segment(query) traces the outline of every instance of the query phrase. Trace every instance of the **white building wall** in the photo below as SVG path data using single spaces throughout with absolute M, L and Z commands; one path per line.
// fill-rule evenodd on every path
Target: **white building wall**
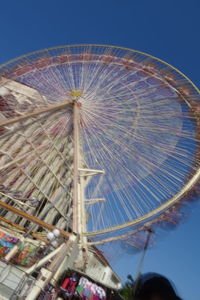
M 91 251 L 89 254 L 88 262 L 86 267 L 85 272 L 88 276 L 97 281 L 102 283 L 103 285 L 108 286 L 114 289 L 119 289 L 121 286 L 121 281 L 113 271 L 111 267 L 104 262 L 98 257 L 93 253 Z

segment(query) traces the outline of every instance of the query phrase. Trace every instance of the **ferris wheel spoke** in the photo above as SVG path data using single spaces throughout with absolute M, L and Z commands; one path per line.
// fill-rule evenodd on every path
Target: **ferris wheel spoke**
M 172 149 L 169 148 L 168 150 L 163 146 L 163 140 L 159 147 L 155 145 L 151 146 L 153 147 L 157 147 L 155 148 L 160 151 L 160 150 L 168 155 L 173 156 L 173 152 L 174 154 L 174 156 L 178 154 L 178 151 L 174 152 L 174 151 L 173 147 Z M 151 139 L 147 139 L 146 137 L 139 136 L 135 134 L 132 133 L 130 136 L 130 138 L 132 138 L 137 141 L 143 142 L 144 144 L 149 143 L 147 144 L 151 145 Z M 179 152 L 180 156 L 187 157 L 188 157 L 189 152 L 188 154 L 187 151 L 185 155 L 184 156 L 184 152 Z M 126 150 L 126 153 L 130 152 L 129 148 L 126 147 L 126 145 L 122 145 L 124 146 L 120 148 L 123 149 L 123 147 L 125 147 L 124 150 Z M 109 134 L 105 132 L 104 134 L 109 137 Z M 112 142 L 112 137 L 110 137 L 110 138 Z M 118 145 L 120 146 L 120 142 Z M 179 149 L 183 151 L 181 148 Z M 132 153 L 131 154 L 132 156 Z

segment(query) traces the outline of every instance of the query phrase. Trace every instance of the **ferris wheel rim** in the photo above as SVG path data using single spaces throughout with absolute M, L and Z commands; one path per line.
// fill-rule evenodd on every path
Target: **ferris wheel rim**
M 186 183 L 183 187 L 178 193 L 158 207 L 139 217 L 133 220 L 117 225 L 100 230 L 94 231 L 89 231 L 84 233 L 85 236 L 95 236 L 126 228 L 143 223 L 147 222 L 150 218 L 160 214 L 170 207 L 175 203 L 181 199 L 185 192 L 191 189 L 196 183 L 200 177 L 200 167 L 195 173 L 195 174 L 190 181 Z M 144 52 L 123 47 L 118 46 L 95 44 L 75 44 L 73 45 L 66 45 L 54 47 L 47 48 L 40 50 L 34 51 L 29 53 L 10 60 L 5 63 L 0 65 L 0 69 L 5 66 L 7 66 L 12 63 L 16 62 L 24 58 L 26 58 L 36 54 L 44 53 L 45 51 L 49 51 L 59 49 L 64 49 L 76 47 L 107 47 L 111 49 L 119 49 L 142 55 L 160 63 L 164 64 L 164 65 L 173 70 L 184 78 L 194 89 L 200 95 L 200 91 L 198 88 L 188 77 L 175 67 L 161 59 Z
M 13 59 L 8 60 L 6 63 L 0 64 L 0 69 L 3 67 L 15 62 L 19 61 L 21 59 L 26 58 L 35 54 L 39 54 L 44 52 L 53 50 L 65 48 L 80 47 L 106 47 L 116 49 L 120 49 L 126 51 L 130 51 L 130 52 L 138 54 L 143 55 L 159 62 L 163 64 L 172 69 L 180 75 L 184 77 L 193 87 L 198 93 L 200 93 L 200 89 L 193 83 L 194 82 L 182 72 L 178 69 L 169 63 L 164 60 L 145 52 L 133 49 L 120 46 L 111 45 L 105 44 L 90 44 L 82 43 L 84 44 L 79 44 L 65 45 L 52 47 L 40 49 L 40 50 L 33 51 L 27 54 L 21 55 Z

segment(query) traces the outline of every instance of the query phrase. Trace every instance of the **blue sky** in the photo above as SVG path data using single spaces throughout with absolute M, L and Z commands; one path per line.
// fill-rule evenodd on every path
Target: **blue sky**
M 58 45 L 88 43 L 108 44 L 127 47 L 149 53 L 170 63 L 187 75 L 200 88 L 199 76 L 200 62 L 199 56 L 200 50 L 200 41 L 199 37 L 200 25 L 199 11 L 200 7 L 200 0 L 170 0 L 166 1 L 156 0 L 62 0 L 9 0 L 1 1 L 0 24 L 1 47 L 0 52 L 0 63 L 29 52 L 40 49 Z M 166 234 L 147 255 L 143 271 L 154 271 L 164 274 L 174 281 L 181 296 L 186 300 L 198 300 L 200 296 L 200 217 L 200 205 L 196 205 L 183 225 L 174 231 Z M 125 256 L 114 266 L 124 280 L 126 274 L 131 272 L 134 276 L 139 256 Z

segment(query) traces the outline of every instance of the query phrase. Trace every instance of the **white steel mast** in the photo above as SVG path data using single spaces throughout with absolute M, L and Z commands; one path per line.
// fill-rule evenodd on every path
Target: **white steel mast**
M 81 156 L 82 151 L 80 145 L 80 116 L 81 104 L 75 99 L 73 106 L 73 131 L 74 153 L 74 176 L 73 180 L 74 184 L 73 189 L 73 206 L 72 204 L 73 215 L 72 228 L 73 232 L 78 234 L 80 238 L 79 243 L 80 241 L 80 248 L 87 248 L 87 238 L 83 235 L 86 231 L 86 215 L 85 204 L 90 205 L 94 204 L 98 202 L 104 201 L 104 199 L 90 199 L 85 202 L 85 188 L 89 182 L 91 177 L 95 175 L 104 174 L 104 171 L 100 170 L 89 169 L 83 168 L 82 163 L 83 160 Z
M 73 130 L 74 152 L 74 175 L 73 198 L 73 203 L 72 207 L 73 213 L 73 217 L 72 228 L 73 232 L 78 234 L 80 238 L 80 248 L 85 248 L 86 246 L 86 238 L 84 238 L 83 234 L 86 230 L 85 206 L 84 201 L 84 181 L 83 176 L 82 178 L 80 174 L 81 172 L 81 164 L 80 141 L 80 114 L 81 104 L 76 101 L 74 101 L 73 108 Z

